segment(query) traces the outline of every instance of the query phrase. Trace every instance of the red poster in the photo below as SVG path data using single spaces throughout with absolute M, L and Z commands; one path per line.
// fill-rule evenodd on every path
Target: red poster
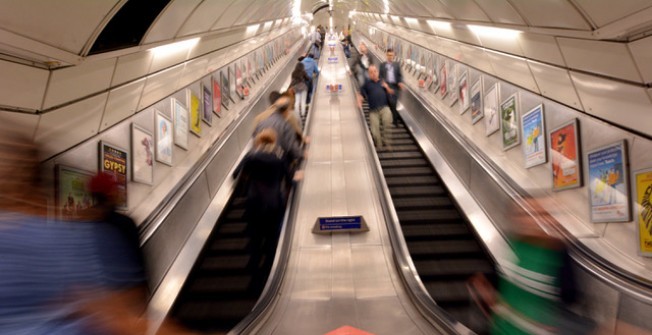
M 219 82 L 213 77 L 211 77 L 211 81 L 213 92 L 213 97 L 212 95 L 213 103 L 213 109 L 214 113 L 220 116 L 221 111 L 222 101 L 220 86 Z

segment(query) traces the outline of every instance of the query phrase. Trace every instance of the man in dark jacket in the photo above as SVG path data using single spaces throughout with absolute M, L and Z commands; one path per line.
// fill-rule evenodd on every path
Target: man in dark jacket
M 389 85 L 393 92 L 388 98 L 389 106 L 392 113 L 394 126 L 398 126 L 398 113 L 396 108 L 399 97 L 399 93 L 404 87 L 401 69 L 399 64 L 394 61 L 395 54 L 393 49 L 387 49 L 386 56 L 387 60 L 380 65 L 380 78 Z

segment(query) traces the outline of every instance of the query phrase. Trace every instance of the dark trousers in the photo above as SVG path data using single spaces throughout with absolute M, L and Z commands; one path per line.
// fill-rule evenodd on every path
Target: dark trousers
M 313 81 L 314 80 L 310 79 L 306 81 L 308 93 L 307 96 L 306 102 L 308 105 L 311 101 L 313 89 Z
M 397 103 L 399 98 L 400 90 L 399 86 L 396 84 L 389 84 L 390 88 L 395 92 L 392 95 L 388 94 L 388 104 L 392 114 L 393 119 L 393 123 L 394 125 L 398 125 L 399 116 L 396 107 L 397 109 Z

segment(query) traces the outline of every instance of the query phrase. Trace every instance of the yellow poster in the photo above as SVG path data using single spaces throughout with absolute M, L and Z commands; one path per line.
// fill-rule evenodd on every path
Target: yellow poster
M 639 228 L 639 244 L 641 254 L 645 256 L 652 256 L 652 205 L 651 201 L 652 189 L 652 169 L 635 172 L 636 203 L 637 221 Z
M 201 119 L 200 102 L 199 98 L 195 93 L 190 90 L 187 91 L 189 101 L 188 105 L 190 106 L 190 128 L 191 132 L 198 136 L 201 136 Z

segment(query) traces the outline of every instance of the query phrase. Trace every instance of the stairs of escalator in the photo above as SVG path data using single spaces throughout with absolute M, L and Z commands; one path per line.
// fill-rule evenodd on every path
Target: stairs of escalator
M 274 254 L 264 254 L 260 247 L 251 245 L 252 233 L 244 218 L 244 188 L 241 181 L 237 186 L 233 196 L 212 232 L 179 295 L 171 313 L 174 319 L 190 329 L 206 332 L 228 332 L 251 311 L 263 290 L 270 270 L 265 260 L 269 257 L 274 258 Z
M 389 141 L 392 150 L 381 149 L 377 152 L 410 254 L 422 282 L 435 302 L 445 310 L 454 318 L 479 334 L 487 333 L 488 323 L 472 300 L 466 286 L 469 277 L 478 272 L 491 273 L 494 267 L 492 261 L 478 241 L 476 236 L 463 214 L 458 210 L 448 191 L 412 136 L 400 119 L 397 127 L 389 128 Z M 368 109 L 365 102 L 363 109 L 368 119 Z

